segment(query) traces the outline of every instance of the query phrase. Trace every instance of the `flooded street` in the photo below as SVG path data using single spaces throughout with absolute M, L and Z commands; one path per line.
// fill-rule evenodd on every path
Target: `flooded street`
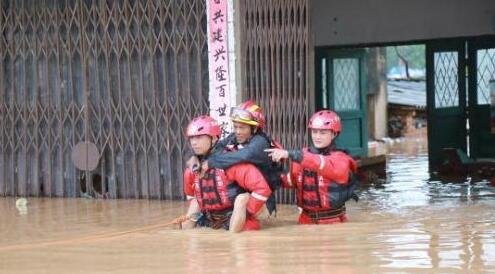
M 477 182 L 466 180 L 456 183 L 431 179 L 428 170 L 426 145 L 412 139 L 409 144 L 399 143 L 392 144 L 387 166 L 388 180 L 382 183 L 362 186 L 359 203 L 348 202 L 349 223 L 324 226 L 306 226 L 296 225 L 297 211 L 294 206 L 281 205 L 276 219 L 264 224 L 263 230 L 256 232 L 246 232 L 234 235 L 226 232 L 207 229 L 180 231 L 165 224 L 186 211 L 185 202 L 130 200 L 46 199 L 29 198 L 26 208 L 17 209 L 15 198 L 0 198 L 0 273 L 161 273 L 346 273 L 480 273 L 495 272 L 495 188 L 485 181 Z

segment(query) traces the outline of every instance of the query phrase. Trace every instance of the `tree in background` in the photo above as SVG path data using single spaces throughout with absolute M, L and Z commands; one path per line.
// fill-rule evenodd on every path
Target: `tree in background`
M 397 67 L 405 67 L 406 77 L 408 80 L 410 77 L 410 69 L 414 69 L 425 70 L 425 46 L 423 45 L 394 46 L 388 47 L 386 48 L 387 64 L 387 71 L 391 71 L 392 68 Z

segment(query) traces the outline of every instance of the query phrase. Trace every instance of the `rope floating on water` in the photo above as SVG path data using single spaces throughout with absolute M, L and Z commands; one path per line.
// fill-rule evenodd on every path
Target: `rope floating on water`
M 0 251 L 7 251 L 32 248 L 53 246 L 56 245 L 65 245 L 87 243 L 95 242 L 112 239 L 134 233 L 139 232 L 145 231 L 177 224 L 180 224 L 185 221 L 190 220 L 194 220 L 193 216 L 186 215 L 182 215 L 166 223 L 162 223 L 140 227 L 135 229 L 128 230 L 116 232 L 112 232 L 88 236 L 74 239 L 58 240 L 46 242 L 33 243 L 25 244 L 17 244 L 8 246 L 0 247 Z

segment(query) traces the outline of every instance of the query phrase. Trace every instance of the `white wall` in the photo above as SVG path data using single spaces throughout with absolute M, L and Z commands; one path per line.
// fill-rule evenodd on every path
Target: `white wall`
M 475 36 L 490 34 L 495 34 L 495 0 L 311 0 L 311 13 L 312 33 L 315 46 L 348 45 L 393 42 L 401 42 L 452 37 Z

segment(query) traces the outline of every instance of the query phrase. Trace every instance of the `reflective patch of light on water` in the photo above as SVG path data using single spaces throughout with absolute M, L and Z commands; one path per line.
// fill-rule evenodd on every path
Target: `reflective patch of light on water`
M 487 180 L 474 180 L 471 178 L 463 178 L 453 179 L 432 177 L 429 172 L 428 156 L 425 152 L 417 155 L 391 154 L 387 155 L 387 179 L 383 183 L 364 186 L 362 188 L 361 197 L 375 207 L 389 211 L 396 211 L 408 207 L 415 207 L 435 204 L 445 206 L 456 206 L 466 203 L 488 202 L 492 203 L 495 196 L 495 188 L 489 184 Z

